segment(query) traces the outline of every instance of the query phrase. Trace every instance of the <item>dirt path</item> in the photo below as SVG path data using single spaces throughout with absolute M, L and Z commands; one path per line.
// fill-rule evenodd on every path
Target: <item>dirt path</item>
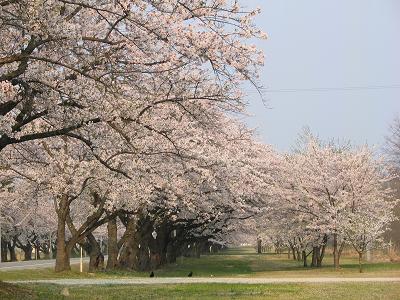
M 387 282 L 400 282 L 400 277 L 386 277 L 356 278 L 331 277 L 323 278 L 222 278 L 224 277 L 216 278 L 208 278 L 204 277 L 194 278 L 167 277 L 165 278 L 132 278 L 110 279 L 65 279 L 43 280 L 13 281 L 6 281 L 12 283 L 26 283 L 24 284 L 33 283 L 51 284 L 64 285 L 129 285 L 152 284 L 180 284 L 203 283 L 216 283 L 239 284 L 270 284 L 303 283 L 338 283 Z

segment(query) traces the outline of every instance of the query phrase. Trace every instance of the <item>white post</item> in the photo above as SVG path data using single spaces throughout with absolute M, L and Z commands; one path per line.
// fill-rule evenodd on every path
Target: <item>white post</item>
M 52 251 L 52 234 L 50 231 L 49 236 L 49 259 L 52 259 L 53 258 Z
M 81 245 L 80 250 L 80 271 L 82 274 L 83 270 L 83 249 Z

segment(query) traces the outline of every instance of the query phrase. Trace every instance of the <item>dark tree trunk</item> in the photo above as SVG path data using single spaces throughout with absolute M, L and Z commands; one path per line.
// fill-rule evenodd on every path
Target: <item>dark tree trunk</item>
M 312 267 L 316 267 L 318 265 L 318 261 L 320 254 L 320 247 L 313 247 L 312 256 L 311 268 Z
M 262 253 L 261 247 L 262 245 L 262 240 L 261 239 L 257 239 L 257 253 L 260 254 Z
M 159 265 L 162 259 L 159 252 L 157 250 L 157 241 L 154 240 L 152 236 L 153 226 L 153 222 L 148 215 L 138 214 L 136 223 L 132 218 L 129 222 L 126 229 L 126 237 L 120 253 L 119 262 L 119 266 L 122 268 L 132 269 L 138 271 L 148 271 Z M 157 234 L 162 238 L 162 233 L 158 232 Z
M 1 256 L 0 261 L 2 262 L 6 262 L 7 260 L 8 244 L 9 246 L 10 242 L 6 242 L 6 241 L 2 239 L 1 242 Z
M 10 261 L 17 261 L 17 253 L 15 251 L 15 245 L 11 245 L 8 249 L 10 252 Z
M 55 271 L 58 272 L 67 271 L 71 270 L 70 261 L 70 252 L 73 247 L 67 247 L 65 231 L 66 221 L 66 217 L 68 212 L 68 208 L 67 197 L 63 195 L 60 204 L 59 208 L 57 212 L 58 217 L 57 234 L 56 249 L 57 247 L 56 256 L 56 260 Z
M 56 244 L 53 246 L 52 244 L 52 249 L 51 254 L 52 252 L 52 257 L 51 258 L 55 259 L 57 255 L 57 251 Z
M 10 255 L 10 261 L 13 261 L 11 262 L 17 261 L 15 247 L 16 249 L 16 245 L 14 240 L 13 242 L 10 242 L 7 244 Z
M 333 247 L 334 263 L 334 267 L 337 271 L 339 268 L 339 253 L 338 248 L 337 233 L 334 233 L 333 236 Z
M 319 255 L 317 259 L 317 267 L 322 267 L 322 263 L 324 256 L 327 243 L 328 239 L 327 235 L 324 235 L 322 247 L 320 247 L 320 251 Z
M 107 228 L 108 234 L 108 257 L 106 269 L 109 270 L 114 270 L 118 265 L 118 251 L 119 251 L 118 247 L 117 228 L 117 222 L 115 218 L 108 222 Z
M 322 267 L 322 263 L 324 256 L 326 246 L 325 245 L 323 246 L 322 247 L 319 257 L 317 257 L 317 267 Z
M 40 255 L 40 247 L 38 243 L 36 241 L 34 245 L 35 251 L 35 259 L 39 259 L 38 260 L 41 258 Z
M 344 248 L 345 244 L 346 243 L 342 242 L 339 248 L 338 253 L 338 260 L 340 264 L 340 260 L 342 252 Z
M 125 239 L 121 249 L 120 255 L 118 261 L 118 266 L 125 269 L 134 269 L 136 258 L 138 251 L 138 245 L 135 241 L 136 223 L 134 218 L 133 218 L 128 221 L 128 222 L 126 226 L 125 233 L 124 232 Z
M 199 244 L 200 243 L 196 242 L 193 247 L 194 255 L 196 258 L 200 258 L 200 253 Z
M 364 253 L 360 251 L 359 253 L 358 251 L 359 257 L 359 272 L 362 273 L 363 273 L 362 262 L 363 254 Z
M 89 258 L 90 256 L 89 265 L 89 272 L 95 272 L 104 268 L 104 256 L 101 252 L 100 246 L 99 244 L 93 235 L 93 234 L 89 233 L 87 237 L 90 246 L 89 249 Z
M 22 248 L 22 249 L 24 253 L 24 260 L 27 261 L 32 260 L 32 252 L 33 248 L 31 244 L 28 243 L 27 245 Z
M 307 261 L 307 255 L 305 250 L 302 251 L 303 266 L 303 267 L 307 267 L 308 266 Z
M 296 249 L 297 259 L 297 261 L 302 261 L 302 257 L 301 252 L 299 249 Z
M 175 246 L 173 242 L 169 242 L 166 249 L 166 255 L 167 263 L 174 263 L 176 262 L 177 254 Z
M 137 242 L 141 245 L 138 251 L 137 259 L 134 268 L 138 271 L 147 271 L 151 270 L 152 265 L 151 260 L 151 249 L 150 247 L 154 240 L 152 236 L 153 226 L 153 222 L 147 216 L 145 217 L 142 216 L 138 221 L 138 228 L 141 230 L 136 231 L 136 238 Z M 153 263 L 155 263 L 160 259 L 157 254 L 153 259 Z
M 167 263 L 167 245 L 168 247 L 171 232 L 167 222 L 163 221 L 160 225 L 157 230 L 157 237 L 155 240 L 152 236 L 149 241 L 151 241 L 149 245 L 150 249 L 150 268 L 155 269 Z

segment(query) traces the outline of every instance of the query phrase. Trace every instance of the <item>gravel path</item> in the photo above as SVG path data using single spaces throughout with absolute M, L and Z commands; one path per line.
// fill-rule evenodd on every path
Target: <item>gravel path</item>
M 43 280 L 13 281 L 6 281 L 10 283 L 39 283 L 65 285 L 131 285 L 154 284 L 179 284 L 202 283 L 216 283 L 239 284 L 275 284 L 283 283 L 281 284 L 290 283 L 335 283 L 382 282 L 400 282 L 400 278 L 398 277 L 350 278 L 337 277 L 319 278 L 225 278 L 221 277 L 217 278 L 197 277 L 199 278 L 175 277 L 166 278 L 133 278 L 111 279 L 65 279 Z

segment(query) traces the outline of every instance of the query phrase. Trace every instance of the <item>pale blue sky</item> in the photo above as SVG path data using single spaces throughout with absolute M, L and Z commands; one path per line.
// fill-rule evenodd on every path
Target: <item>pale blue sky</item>
M 241 1 L 248 7 L 260 6 L 263 12 L 256 22 L 269 36 L 269 40 L 256 42 L 265 51 L 266 63 L 262 71 L 261 82 L 265 88 L 273 90 L 288 89 L 331 88 L 339 87 L 400 85 L 400 0 L 246 0 Z M 400 113 L 400 89 L 382 89 L 321 92 L 321 91 L 306 92 L 302 91 L 286 93 L 266 93 L 267 109 L 255 92 L 247 89 L 251 105 L 249 111 L 255 116 L 248 119 L 250 126 L 257 127 L 262 140 L 273 145 L 280 150 L 288 150 L 302 127 L 309 126 L 313 132 L 326 139 L 334 138 L 349 139 L 355 144 L 367 143 L 379 146 L 383 143 L 389 125 L 393 118 Z

